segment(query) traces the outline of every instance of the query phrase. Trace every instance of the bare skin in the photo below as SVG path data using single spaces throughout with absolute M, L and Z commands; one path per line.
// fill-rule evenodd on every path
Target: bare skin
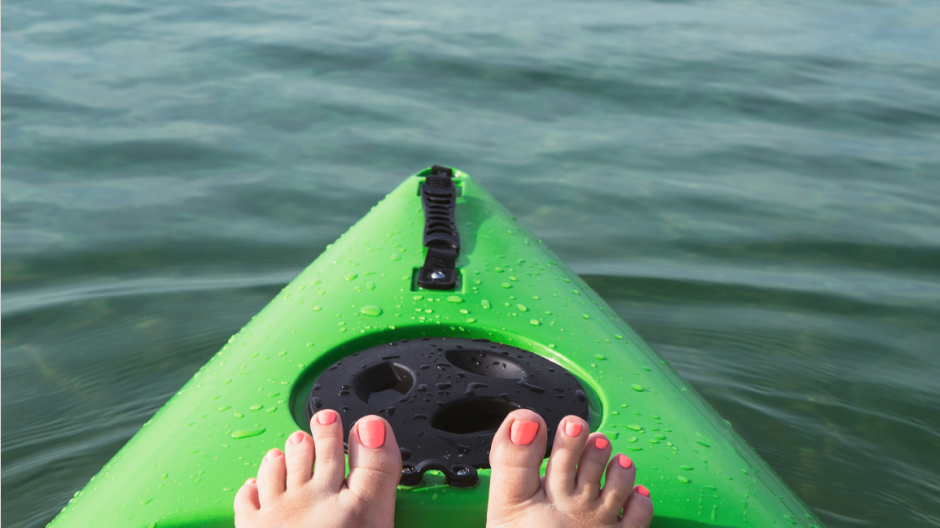
M 284 452 L 273 448 L 263 459 L 256 479 L 249 479 L 235 496 L 235 524 L 237 528 L 305 527 L 314 525 L 325 528 L 357 527 L 378 528 L 391 528 L 394 522 L 395 494 L 402 468 L 400 451 L 390 425 L 383 419 L 376 416 L 364 417 L 352 427 L 348 442 L 350 473 L 346 476 L 342 423 L 338 413 L 331 410 L 322 410 L 310 420 L 312 436 L 299 430 L 288 438 Z M 316 471 L 312 470 L 316 460 Z
M 587 422 L 574 416 L 565 417 L 559 425 L 545 477 L 539 476 L 547 439 L 547 427 L 539 415 L 529 410 L 518 410 L 509 414 L 495 435 L 490 457 L 492 472 L 487 519 L 487 528 L 568 528 L 595 527 L 648 528 L 654 513 L 648 491 L 642 486 L 634 486 L 636 466 L 624 455 L 612 457 L 610 443 L 601 433 L 590 434 Z M 235 523 L 237 528 L 312 526 L 331 528 L 365 527 L 388 528 L 393 526 L 396 488 L 400 478 L 401 464 L 400 452 L 390 425 L 378 416 L 366 416 L 353 426 L 349 439 L 349 475 L 345 476 L 345 465 L 342 428 L 339 413 L 324 409 L 311 419 L 312 436 L 300 430 L 289 437 L 284 452 L 274 448 L 264 457 L 256 479 L 249 479 L 238 492 L 235 499 Z M 601 477 L 606 473 L 605 485 L 601 489 Z
M 532 411 L 518 410 L 509 414 L 495 435 L 490 457 L 492 471 L 487 518 L 487 528 L 526 528 L 535 526 L 550 528 L 609 527 L 628 528 L 648 528 L 653 516 L 653 508 L 648 489 L 635 485 L 636 467 L 624 454 L 611 458 L 611 444 L 602 433 L 590 433 L 588 425 L 583 419 L 572 416 L 564 417 L 557 429 L 545 477 L 539 477 L 547 440 L 547 428 L 543 419 Z M 601 489 L 601 477 L 606 473 L 605 485 Z

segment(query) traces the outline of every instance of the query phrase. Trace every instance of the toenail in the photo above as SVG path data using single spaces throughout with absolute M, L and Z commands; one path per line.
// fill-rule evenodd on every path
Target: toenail
M 618 462 L 620 466 L 628 470 L 633 464 L 632 460 L 625 455 L 621 454 L 618 457 Z
M 636 488 L 637 493 L 649 498 L 650 497 L 650 493 L 648 489 L 644 486 L 639 484 Z
M 297 431 L 289 437 L 291 444 L 299 444 L 303 442 L 305 434 L 301 431 Z
M 335 422 L 337 415 L 335 411 L 329 410 L 325 410 L 317 413 L 317 420 L 320 425 L 329 425 Z
M 580 433 L 582 429 L 582 425 L 577 423 L 567 422 L 565 426 L 564 430 L 567 436 L 573 437 L 577 437 Z
M 510 438 L 512 443 L 518 445 L 528 445 L 534 440 L 537 434 L 539 425 L 537 422 L 533 422 L 517 420 L 511 425 Z
M 596 448 L 601 450 L 606 449 L 606 448 L 609 444 L 609 442 L 606 438 L 602 437 L 596 437 L 594 443 Z
M 257 480 L 254 478 L 250 478 L 246 480 L 245 485 L 251 485 L 256 484 Z
M 385 437 L 385 429 L 383 421 L 372 419 L 361 422 L 358 427 L 358 432 L 361 443 L 367 447 L 375 449 L 384 445 Z
M 273 449 L 269 451 L 265 457 L 265 459 L 270 460 L 276 458 L 282 454 L 282 452 L 278 449 Z

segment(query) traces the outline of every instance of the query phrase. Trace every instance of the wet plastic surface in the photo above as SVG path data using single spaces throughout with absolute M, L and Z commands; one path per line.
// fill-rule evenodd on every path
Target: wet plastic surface
M 343 418 L 345 440 L 356 420 L 371 413 L 382 416 L 391 424 L 403 454 L 403 462 L 414 469 L 406 474 L 413 486 L 415 470 L 426 460 L 436 459 L 442 465 L 460 464 L 475 468 L 489 468 L 488 458 L 493 436 L 506 415 L 513 410 L 524 408 L 540 413 L 549 425 L 546 457 L 550 451 L 555 429 L 562 418 L 570 414 L 588 419 L 587 396 L 578 380 L 559 365 L 528 351 L 482 339 L 424 337 L 416 340 L 404 340 L 381 345 L 350 355 L 328 368 L 317 380 L 309 394 L 305 418 L 307 422 L 319 409 L 338 409 Z

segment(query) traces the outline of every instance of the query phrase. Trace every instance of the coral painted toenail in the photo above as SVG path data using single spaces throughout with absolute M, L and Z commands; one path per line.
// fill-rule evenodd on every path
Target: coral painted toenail
M 304 433 L 301 431 L 297 431 L 289 437 L 291 444 L 299 444 L 303 442 L 304 438 Z
M 573 437 L 577 437 L 580 433 L 582 429 L 582 425 L 577 423 L 567 422 L 565 426 L 564 430 L 567 436 Z
M 516 421 L 511 425 L 510 438 L 512 443 L 518 445 L 528 445 L 534 440 L 537 434 L 539 426 L 538 422 L 520 421 Z
M 650 497 L 650 493 L 648 489 L 644 486 L 642 485 L 638 485 L 636 489 L 637 493 L 649 498 Z
M 633 464 L 632 460 L 625 455 L 621 454 L 618 457 L 618 462 L 620 466 L 628 470 Z
M 251 485 L 256 484 L 257 480 L 254 478 L 250 478 L 246 480 L 245 485 Z
M 271 460 L 280 456 L 281 456 L 282 452 L 278 449 L 274 449 L 270 450 L 265 457 L 265 459 L 270 460 Z
M 379 420 L 372 419 L 361 422 L 358 427 L 358 432 L 361 443 L 367 447 L 375 449 L 384 445 L 385 437 L 385 430 L 384 423 Z
M 329 410 L 325 410 L 317 413 L 317 420 L 320 425 L 329 425 L 335 422 L 337 415 L 336 411 Z
M 606 448 L 609 444 L 609 442 L 606 438 L 602 437 L 596 437 L 594 443 L 596 448 L 601 450 L 606 449 Z

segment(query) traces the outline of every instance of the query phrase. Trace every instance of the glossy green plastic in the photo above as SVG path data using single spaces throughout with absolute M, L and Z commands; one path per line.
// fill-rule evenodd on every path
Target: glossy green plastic
M 461 279 L 455 292 L 418 289 L 414 276 L 424 260 L 422 241 L 424 218 L 419 192 L 426 170 L 406 180 L 310 265 L 218 352 L 73 499 L 51 525 L 125 527 L 232 526 L 234 492 L 255 473 L 262 456 L 273 447 L 283 448 L 288 435 L 305 425 L 302 411 L 313 380 L 341 357 L 381 343 L 424 336 L 484 338 L 529 350 L 556 362 L 578 377 L 588 392 L 592 411 L 591 428 L 608 434 L 615 452 L 627 453 L 638 466 L 638 483 L 649 487 L 656 511 L 653 527 L 759 527 L 822 526 L 801 501 L 710 406 L 596 294 L 471 178 L 457 170 L 454 177 L 461 193 L 455 213 L 462 244 L 458 264 Z M 483 527 L 490 472 L 482 469 L 480 486 L 462 491 L 445 486 L 441 475 L 427 475 L 423 487 L 398 490 L 395 527 Z

